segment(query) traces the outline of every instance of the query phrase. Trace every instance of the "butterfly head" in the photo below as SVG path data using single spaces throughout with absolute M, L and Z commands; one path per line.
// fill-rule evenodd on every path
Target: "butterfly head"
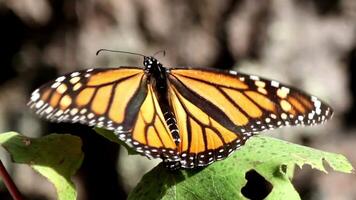
M 143 63 L 145 67 L 145 70 L 151 72 L 153 72 L 162 67 L 162 66 L 158 60 L 151 56 L 147 56 L 147 58 L 145 55 Z

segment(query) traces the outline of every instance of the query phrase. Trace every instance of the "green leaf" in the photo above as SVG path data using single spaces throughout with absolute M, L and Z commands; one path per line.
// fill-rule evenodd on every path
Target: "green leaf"
M 129 155 L 135 155 L 139 154 L 139 153 L 135 151 L 126 144 L 126 143 L 119 139 L 118 138 L 114 133 L 113 131 L 108 130 L 101 128 L 95 127 L 94 130 L 95 131 L 99 134 L 101 135 L 107 139 L 111 141 L 119 144 L 125 147 L 126 148 Z
M 14 132 L 9 132 L 0 134 L 0 144 L 10 153 L 12 160 L 16 163 L 28 164 L 36 171 L 48 179 L 56 188 L 58 199 L 63 200 L 76 199 L 77 195 L 74 184 L 72 183 L 71 178 L 81 165 L 84 155 L 81 149 L 82 144 L 80 138 L 78 137 L 66 134 L 53 134 L 45 136 L 41 138 L 29 138 Z
M 129 195 L 129 199 L 163 199 L 168 200 L 172 199 L 176 200 L 185 199 L 205 200 L 226 199 L 246 199 L 240 191 L 246 185 L 245 173 L 253 169 L 271 183 L 273 187 L 266 199 L 300 199 L 299 195 L 293 186 L 290 180 L 293 176 L 293 172 L 296 165 L 300 167 L 306 164 L 323 172 L 327 172 L 322 162 L 325 161 L 336 171 L 347 173 L 353 172 L 353 168 L 346 158 L 342 155 L 325 152 L 307 147 L 290 143 L 269 137 L 261 136 L 255 136 L 248 140 L 245 146 L 223 161 L 216 162 L 209 166 L 204 168 L 192 170 L 183 170 L 171 171 L 167 169 L 161 164 L 156 167 L 145 175 L 140 182 Z

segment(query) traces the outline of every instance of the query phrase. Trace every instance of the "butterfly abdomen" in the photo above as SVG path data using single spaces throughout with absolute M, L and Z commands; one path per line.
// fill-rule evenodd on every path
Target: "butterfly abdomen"
M 174 141 L 176 144 L 178 146 L 180 142 L 179 130 L 178 128 L 176 119 L 173 113 L 168 111 L 164 113 L 164 118 L 165 116 L 166 123 L 170 131 L 170 132 L 173 137 Z

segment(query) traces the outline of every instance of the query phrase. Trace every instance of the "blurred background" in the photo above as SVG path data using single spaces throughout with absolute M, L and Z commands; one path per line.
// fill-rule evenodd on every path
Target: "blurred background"
M 42 84 L 62 74 L 77 70 L 95 67 L 112 67 L 124 65 L 142 66 L 142 59 L 135 56 L 105 53 L 95 57 L 95 52 L 101 48 L 129 51 L 151 55 L 160 50 L 166 50 L 167 54 L 158 58 L 167 66 L 194 66 L 236 70 L 274 79 L 295 86 L 315 95 L 329 103 L 335 110 L 334 118 L 323 126 L 303 128 L 284 128 L 268 133 L 268 135 L 327 151 L 344 154 L 356 167 L 356 100 L 356 0 L 249 0 L 201 1 L 125 0 L 89 1 L 71 0 L 0 0 L 0 132 L 15 131 L 31 137 L 38 137 L 51 133 L 70 133 L 81 137 L 84 144 L 85 159 L 74 180 L 79 190 L 79 199 L 125 199 L 128 193 L 137 183 L 143 174 L 156 165 L 159 161 L 152 161 L 140 156 L 127 156 L 126 150 L 96 134 L 88 127 L 75 124 L 53 124 L 42 120 L 29 111 L 26 105 L 31 92 Z M 297 169 L 294 182 L 303 199 L 318 199 L 347 200 L 356 199 L 356 175 L 331 172 L 327 175 L 303 166 L 303 170 Z M 25 165 L 16 165 L 12 164 L 7 153 L 1 148 L 0 156 L 26 199 L 55 199 L 54 187 Z M 0 188 L 0 199 L 11 199 L 3 184 Z

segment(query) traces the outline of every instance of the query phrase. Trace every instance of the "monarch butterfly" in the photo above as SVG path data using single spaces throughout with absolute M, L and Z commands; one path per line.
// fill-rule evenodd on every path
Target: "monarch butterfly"
M 32 93 L 29 105 L 41 116 L 56 122 L 79 122 L 90 126 L 103 127 L 114 132 L 119 139 L 125 142 L 137 152 L 150 158 L 161 158 L 166 164 L 168 168 L 194 168 L 200 166 L 205 166 L 215 161 L 223 159 L 242 146 L 253 135 L 261 131 L 289 125 L 314 125 L 324 122 L 332 116 L 333 110 L 320 100 L 301 91 L 287 86 L 275 81 L 232 71 L 221 71 L 209 69 L 189 68 L 165 68 L 155 57 L 142 55 L 144 68 L 134 67 L 122 67 L 106 69 L 89 69 L 70 73 L 60 77 L 44 85 Z

